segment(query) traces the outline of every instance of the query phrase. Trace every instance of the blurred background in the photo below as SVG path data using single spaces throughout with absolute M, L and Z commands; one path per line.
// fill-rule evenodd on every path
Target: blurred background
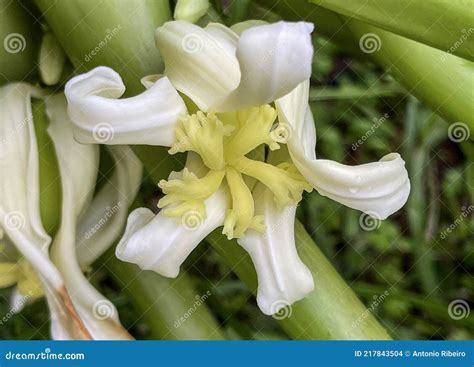
M 469 317 L 474 291 L 474 165 L 472 160 L 473 142 L 453 130 L 464 126 L 453 126 L 412 95 L 362 52 L 351 52 L 359 47 L 358 40 L 345 45 L 319 33 L 317 23 L 314 38 L 315 53 L 310 100 L 317 131 L 317 156 L 349 164 L 358 164 L 376 161 L 389 152 L 399 152 L 406 161 L 412 187 L 409 201 L 399 212 L 381 223 L 315 193 L 306 194 L 298 209 L 298 217 L 315 242 L 349 285 L 392 336 L 397 339 L 472 339 L 474 335 L 474 319 Z M 205 302 L 223 329 L 226 337 L 232 339 L 289 339 L 287 335 L 274 318 L 263 315 L 259 310 L 251 291 L 233 274 L 232 270 L 208 244 L 202 243 L 184 265 L 199 295 L 203 295 L 212 287 L 212 297 L 206 297 Z M 117 269 L 120 264 L 110 262 L 110 267 L 101 266 L 90 272 L 92 283 L 117 306 L 123 324 L 138 339 L 156 338 L 148 317 L 131 302 L 132 294 L 123 290 L 124 283 L 112 275 L 106 268 Z M 0 339 L 49 339 L 47 306 L 43 300 L 38 300 L 13 317 L 0 328 Z M 224 2 L 215 1 L 213 12 L 229 25 L 245 19 L 279 20 L 277 15 L 248 1 Z M 144 204 L 153 209 L 160 194 L 154 182 L 145 179 L 141 192 Z M 10 289 L 1 289 L 0 294 L 0 315 L 8 314 Z M 39 11 L 31 2 L 21 7 L 38 16 Z

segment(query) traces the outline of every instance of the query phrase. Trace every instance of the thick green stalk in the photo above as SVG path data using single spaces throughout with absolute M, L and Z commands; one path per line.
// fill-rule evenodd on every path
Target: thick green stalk
M 294 339 L 339 339 L 343 340 L 360 339 L 390 339 L 389 334 L 378 322 L 373 315 L 369 312 L 315 244 L 302 225 L 297 221 L 295 228 L 295 233 L 298 252 L 302 260 L 312 272 L 315 282 L 315 290 L 305 298 L 291 306 L 291 311 L 286 312 L 292 315 L 279 321 L 283 329 Z M 229 241 L 218 231 L 214 231 L 208 238 L 209 242 L 229 264 L 242 281 L 255 293 L 257 282 L 256 274 L 250 259 L 243 249 L 233 241 Z
M 154 42 L 154 32 L 156 28 L 171 18 L 168 0 L 145 0 L 139 1 L 117 0 L 111 0 L 99 2 L 95 0 L 71 0 L 67 1 L 45 0 L 35 0 L 50 26 L 70 59 L 80 73 L 101 65 L 109 66 L 115 69 L 122 77 L 128 89 L 128 95 L 142 89 L 139 79 L 146 75 L 159 73 L 162 69 L 163 64 Z
M 39 41 L 41 34 L 41 30 L 39 25 L 30 14 L 18 1 L 4 0 L 0 0 L 0 41 L 2 42 L 0 48 L 0 84 L 14 81 L 31 80 L 37 76 L 36 64 L 36 60 L 39 50 Z
M 59 167 L 54 147 L 47 131 L 49 125 L 49 121 L 46 113 L 44 101 L 34 99 L 32 102 L 32 111 L 35 130 L 38 150 L 40 185 L 40 212 L 43 225 L 47 232 L 53 237 L 59 227 L 61 204 L 61 182 L 59 172 Z
M 385 30 L 445 51 L 450 50 L 452 54 L 474 61 L 474 42 L 468 39 L 474 31 L 474 13 L 469 7 L 472 3 L 458 1 L 432 0 L 415 1 L 409 0 L 386 1 L 382 3 L 376 1 L 358 0 L 309 0 L 315 4 L 335 12 L 373 25 Z
M 381 47 L 379 51 L 371 54 L 372 59 L 390 73 L 414 95 L 422 101 L 429 105 L 431 109 L 451 122 L 464 122 L 474 129 L 474 95 L 471 90 L 474 82 L 474 64 L 464 59 L 446 53 L 433 48 L 363 23 L 358 21 L 349 21 L 349 25 L 354 35 L 360 38 L 369 33 L 375 33 L 381 38 Z
M 149 271 L 141 271 L 137 266 L 117 260 L 110 250 L 105 265 L 118 284 L 128 296 L 129 299 L 151 330 L 150 338 L 157 339 L 188 340 L 219 340 L 224 338 L 220 328 L 203 302 L 199 302 L 203 295 L 196 292 L 190 285 L 190 278 L 183 273 L 176 279 L 171 280 Z
M 363 36 L 371 35 L 374 48 L 365 48 L 366 55 L 392 75 L 396 79 L 411 93 L 429 106 L 437 113 L 452 122 L 464 122 L 474 129 L 474 95 L 472 91 L 472 85 L 474 81 L 474 64 L 466 60 L 365 23 L 330 11 L 309 3 L 305 0 L 281 1 L 275 2 L 271 0 L 253 0 L 257 3 L 277 13 L 285 19 L 294 20 L 307 20 L 316 24 L 316 31 L 325 36 L 330 40 L 340 45 L 342 49 L 350 51 L 359 46 Z

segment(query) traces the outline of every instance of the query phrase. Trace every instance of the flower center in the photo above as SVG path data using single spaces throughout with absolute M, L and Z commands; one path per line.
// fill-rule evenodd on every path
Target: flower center
M 218 190 L 225 180 L 231 195 L 231 207 L 226 214 L 223 233 L 230 239 L 242 237 L 248 228 L 260 231 L 265 229 L 262 216 L 254 214 L 254 199 L 248 177 L 258 180 L 273 192 L 276 204 L 281 208 L 300 201 L 303 190 L 311 191 L 311 187 L 292 163 L 285 163 L 275 166 L 263 161 L 249 158 L 262 145 L 267 145 L 271 151 L 280 149 L 280 144 L 286 143 L 290 132 L 289 127 L 283 123 L 276 123 L 277 112 L 269 104 L 229 113 L 216 114 L 212 112 L 206 113 L 200 111 L 182 118 L 175 132 L 176 140 L 169 152 L 173 153 L 191 151 L 199 154 L 208 172 L 200 178 L 185 167 L 180 178 L 160 181 L 159 186 L 166 195 L 158 202 L 158 207 L 165 208 L 163 214 L 178 217 L 183 223 L 188 212 L 198 213 L 204 220 L 206 216 L 205 200 Z

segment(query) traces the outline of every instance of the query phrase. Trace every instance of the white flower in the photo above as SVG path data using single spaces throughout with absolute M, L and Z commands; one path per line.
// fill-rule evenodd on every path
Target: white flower
M 308 92 L 313 50 L 310 35 L 314 26 L 305 22 L 262 25 L 248 22 L 228 28 L 220 24 L 210 24 L 204 29 L 183 21 L 172 21 L 156 30 L 156 43 L 165 61 L 165 74 L 143 78 L 142 83 L 149 89 L 136 97 L 119 99 L 124 92 L 124 86 L 118 74 L 108 68 L 100 67 L 73 79 L 65 86 L 69 113 L 75 125 L 75 137 L 84 143 L 100 143 L 93 136 L 94 126 L 104 122 L 110 125 L 114 136 L 105 144 L 142 144 L 168 146 L 171 154 L 189 151 L 185 169 L 158 183 L 166 196 L 160 200 L 159 207 L 164 208 L 156 215 L 144 208 L 137 209 L 129 215 L 126 231 L 115 252 L 119 258 L 169 277 L 177 276 L 181 265 L 194 248 L 212 231 L 221 226 L 228 238 L 237 238 L 237 242 L 248 251 L 255 265 L 259 281 L 257 302 L 264 313 L 271 314 L 279 311 L 275 304 L 290 304 L 314 290 L 312 274 L 299 258 L 295 248 L 294 229 L 295 211 L 303 190 L 310 191 L 313 187 L 322 194 L 349 206 L 383 218 L 399 209 L 406 201 L 409 191 L 409 183 L 403 160 L 396 154 L 387 155 L 378 162 L 353 167 L 315 158 L 315 131 L 312 116 L 308 106 Z M 286 142 L 289 154 L 284 150 L 273 152 Z M 265 145 L 271 151 L 265 155 Z
M 94 305 L 105 298 L 92 287 L 83 274 L 79 262 L 85 265 L 96 259 L 116 238 L 126 219 L 127 209 L 137 192 L 141 177 L 141 165 L 127 147 L 113 147 L 112 155 L 117 163 L 114 175 L 106 185 L 107 194 L 100 193 L 93 198 L 98 166 L 99 151 L 97 146 L 81 145 L 73 140 L 72 125 L 66 112 L 66 101 L 63 95 L 48 97 L 41 91 L 27 84 L 19 83 L 0 87 L 1 112 L 0 117 L 0 168 L 2 175 L 0 186 L 0 226 L 5 247 L 0 256 L 0 286 L 17 285 L 12 297 L 12 310 L 18 311 L 27 303 L 44 294 L 49 305 L 51 317 L 51 334 L 54 339 L 127 339 L 131 337 L 121 325 L 114 307 L 108 318 L 95 318 Z M 61 175 L 62 197 L 62 208 L 60 229 L 53 242 L 43 226 L 40 213 L 38 151 L 31 104 L 32 97 L 44 100 L 50 123 L 48 130 L 56 151 Z M 122 199 L 123 207 L 110 221 L 97 231 L 95 239 L 101 239 L 101 243 L 94 247 L 91 241 L 80 241 L 76 236 L 76 228 L 80 229 L 89 223 L 98 223 L 102 205 L 112 205 Z M 88 250 L 85 260 L 78 259 L 76 244 L 83 254 Z M 126 198 L 121 192 L 127 192 Z

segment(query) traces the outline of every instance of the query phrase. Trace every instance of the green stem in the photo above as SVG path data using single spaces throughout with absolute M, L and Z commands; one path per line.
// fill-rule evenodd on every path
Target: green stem
M 196 292 L 190 285 L 190 279 L 184 272 L 176 279 L 169 279 L 152 272 L 140 270 L 137 266 L 117 260 L 111 250 L 104 258 L 108 259 L 105 265 L 119 286 L 127 295 L 129 299 L 139 313 L 140 319 L 144 320 L 151 329 L 150 338 L 155 339 L 188 340 L 220 340 L 224 338 L 220 328 L 203 302 L 199 302 L 203 295 Z
M 43 14 L 69 58 L 80 73 L 98 66 L 108 66 L 114 68 L 121 76 L 127 88 L 127 95 L 135 94 L 143 89 L 139 80 L 144 76 L 160 72 L 164 66 L 154 42 L 154 33 L 156 28 L 171 18 L 168 0 L 143 0 L 139 1 L 113 0 L 104 1 L 99 3 L 95 0 L 71 0 L 67 1 L 47 0 L 35 0 Z
M 46 113 L 44 100 L 32 99 L 32 112 L 37 143 L 39 167 L 40 195 L 40 212 L 43 225 L 49 235 L 54 236 L 59 227 L 61 204 L 61 182 L 59 172 L 59 167 L 54 146 L 47 131 L 49 124 L 49 120 Z
M 359 0 L 309 0 L 315 4 L 348 17 L 372 24 L 378 27 L 439 49 L 443 51 L 449 50 L 454 54 L 474 61 L 474 46 L 472 42 L 466 42 L 471 34 L 474 21 L 474 13 L 470 10 L 467 2 L 447 2 L 436 0 L 425 0 L 416 2 L 409 0 L 386 1 L 383 6 L 375 1 Z
M 0 39 L 2 47 L 0 49 L 0 85 L 9 82 L 25 80 L 33 80 L 37 75 L 36 63 L 39 50 L 41 31 L 39 24 L 34 19 L 28 11 L 18 1 L 4 0 L 0 0 Z

